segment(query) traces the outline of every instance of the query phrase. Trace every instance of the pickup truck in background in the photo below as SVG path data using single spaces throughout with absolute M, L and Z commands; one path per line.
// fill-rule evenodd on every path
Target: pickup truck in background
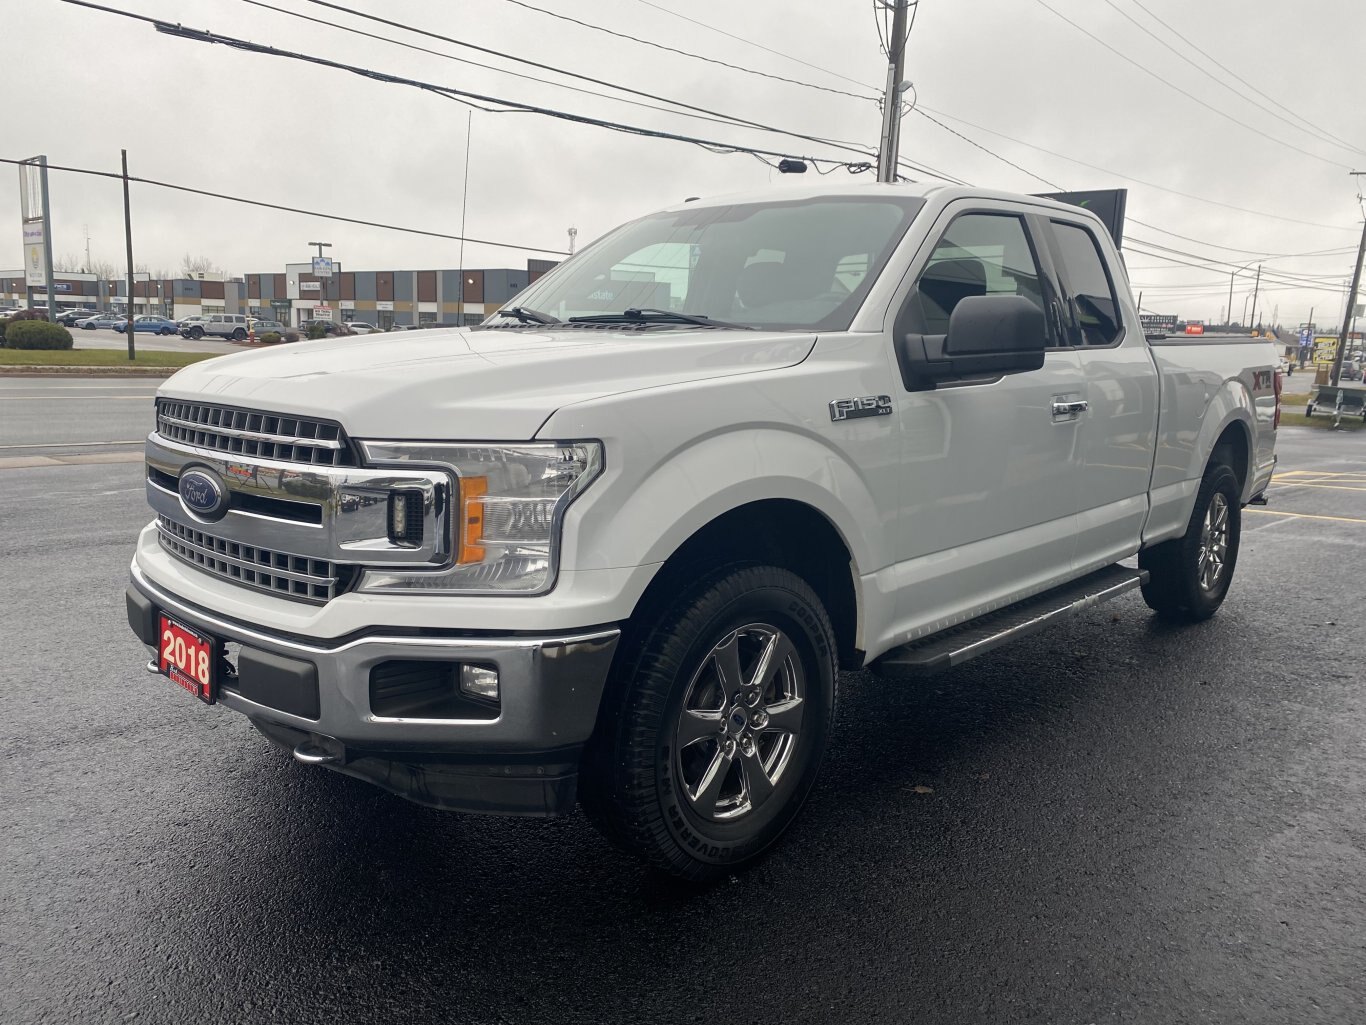
M 146 451 L 146 490 L 156 518 L 139 537 L 127 597 L 130 626 L 153 653 L 148 669 L 241 714 L 300 761 L 349 774 L 426 805 L 461 811 L 557 817 L 581 804 L 608 836 L 661 870 L 692 880 L 718 876 L 760 856 L 791 823 L 816 779 L 834 719 L 838 669 L 937 672 L 1134 587 L 1161 617 L 1192 622 L 1213 615 L 1227 594 L 1238 558 L 1241 510 L 1272 478 L 1280 386 L 1276 352 L 1266 339 L 1146 339 L 1114 244 L 1094 214 L 1050 201 L 955 186 L 821 187 L 681 204 L 618 228 L 541 278 L 481 327 L 322 341 L 229 356 L 184 368 L 161 387 Z

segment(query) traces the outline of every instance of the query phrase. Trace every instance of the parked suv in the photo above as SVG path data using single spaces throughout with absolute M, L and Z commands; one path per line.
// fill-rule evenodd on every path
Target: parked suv
M 184 337 L 195 339 L 210 335 L 237 340 L 246 339 L 248 332 L 248 318 L 243 315 L 214 314 L 206 316 L 196 322 L 188 322 L 180 331 Z

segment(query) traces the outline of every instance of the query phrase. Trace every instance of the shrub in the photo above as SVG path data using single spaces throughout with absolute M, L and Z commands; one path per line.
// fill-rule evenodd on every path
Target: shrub
M 300 336 L 297 331 L 289 330 L 284 333 L 283 339 L 285 343 L 290 343 L 300 341 Z
M 261 344 L 272 345 L 280 343 L 282 339 L 281 333 L 276 332 L 267 332 L 258 337 Z
M 324 338 L 327 330 L 323 324 L 316 322 L 308 326 L 307 333 L 308 340 L 318 340 Z
M 23 310 L 15 313 L 8 318 L 0 319 L 0 346 L 4 345 L 6 326 L 15 323 L 27 321 L 46 321 L 46 315 L 40 312 L 32 310 Z
M 7 326 L 5 346 L 16 349 L 47 350 L 68 350 L 73 348 L 73 339 L 71 333 L 64 327 L 44 321 L 21 321 Z

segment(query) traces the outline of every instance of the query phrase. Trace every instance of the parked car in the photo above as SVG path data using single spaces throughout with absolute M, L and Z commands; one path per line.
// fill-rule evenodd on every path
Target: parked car
M 345 326 L 350 329 L 351 333 L 361 335 L 377 332 L 379 329 L 375 326 L 366 322 L 350 321 L 345 323 Z
M 325 336 L 345 336 L 353 334 L 349 325 L 329 320 L 305 320 L 300 328 L 300 333 L 306 336 L 312 331 L 314 325 L 321 325 Z
M 250 322 L 250 326 L 252 330 L 258 338 L 263 334 L 274 332 L 282 335 L 289 329 L 277 320 L 261 319 L 255 319 Z
M 1186 624 L 1215 616 L 1234 579 L 1243 507 L 1263 495 L 1272 477 L 1282 388 L 1272 341 L 1205 336 L 1148 341 L 1108 227 L 1091 211 L 1039 198 L 940 185 L 814 186 L 687 203 L 632 221 L 537 280 L 486 326 L 434 347 L 429 337 L 390 339 L 381 364 L 343 341 L 253 352 L 183 368 L 158 389 L 156 431 L 146 440 L 147 496 L 156 516 L 138 538 L 127 596 L 129 625 L 151 650 L 150 667 L 205 703 L 220 701 L 304 764 L 330 768 L 444 810 L 552 817 L 582 807 L 611 838 L 656 868 L 690 880 L 719 879 L 773 847 L 810 794 L 835 727 L 838 669 L 927 676 L 1135 589 L 1162 619 Z M 1277 598 L 1249 587 L 1239 621 L 1184 641 L 1187 660 L 1243 658 L 1254 613 L 1272 614 Z M 1071 633 L 1062 646 L 1182 647 L 1130 612 Z M 617 266 L 690 266 L 664 284 L 606 290 Z M 1057 674 L 1044 658 L 1030 686 L 1047 689 Z M 662 293 L 657 309 L 635 308 L 631 297 Z
M 107 329 L 114 329 L 122 331 L 126 325 L 127 319 L 126 315 L 107 313 L 101 313 L 77 322 L 76 326 L 84 330 Z
M 1340 380 L 1353 381 L 1363 380 L 1363 369 L 1360 363 L 1350 360 L 1344 360 L 1342 366 Z
M 93 316 L 97 315 L 98 311 L 91 309 L 67 309 L 58 314 L 56 318 L 56 322 L 69 328 L 73 326 L 78 322 Z
M 135 333 L 151 333 L 159 335 L 166 335 L 177 334 L 178 328 L 176 322 L 164 317 L 149 315 L 139 315 L 134 318 L 133 329 Z M 127 329 L 127 319 L 123 316 L 114 326 L 114 330 L 120 333 L 125 333 Z
M 199 339 L 206 335 L 237 340 L 246 340 L 248 333 L 248 318 L 243 315 L 214 314 L 201 317 L 197 320 L 187 317 L 180 328 L 182 336 L 193 339 Z

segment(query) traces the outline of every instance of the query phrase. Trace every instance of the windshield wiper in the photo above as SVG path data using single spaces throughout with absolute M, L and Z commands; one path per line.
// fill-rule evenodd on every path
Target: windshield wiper
M 652 308 L 629 308 L 620 313 L 610 313 L 567 318 L 569 323 L 677 323 L 720 328 L 752 330 L 750 326 L 733 324 L 714 320 L 704 315 L 696 315 L 668 310 Z
M 520 323 L 545 324 L 556 324 L 561 322 L 556 318 L 538 311 L 522 307 L 512 307 L 498 310 L 496 315 L 500 317 L 515 317 Z

